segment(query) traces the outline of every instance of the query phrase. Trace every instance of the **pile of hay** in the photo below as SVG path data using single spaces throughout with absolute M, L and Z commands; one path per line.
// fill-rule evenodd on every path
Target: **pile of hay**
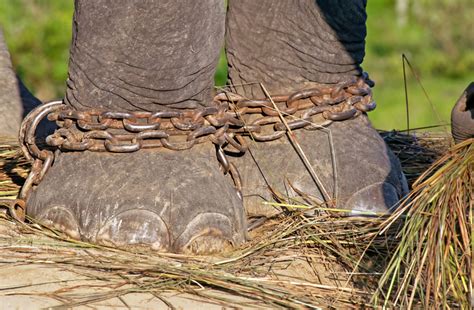
M 474 220 L 474 139 L 470 139 L 454 146 L 417 179 L 409 196 L 395 213 L 382 225 L 382 231 L 401 224 L 401 229 L 396 236 L 399 241 L 396 248 L 391 254 L 391 258 L 380 280 L 380 287 L 374 299 L 383 299 L 385 306 L 389 302 L 398 307 L 411 309 L 417 303 L 427 308 L 437 309 L 454 307 L 466 309 L 474 306 L 473 278 Z
M 400 248 L 404 243 L 404 236 L 417 234 L 399 222 L 405 218 L 403 210 L 390 217 L 370 218 L 347 217 L 329 212 L 318 212 L 318 216 L 308 216 L 307 209 L 285 207 L 280 214 L 268 220 L 265 224 L 250 232 L 252 240 L 239 249 L 213 257 L 191 256 L 151 253 L 141 249 L 123 250 L 108 248 L 71 240 L 59 232 L 51 230 L 35 223 L 29 225 L 15 224 L 6 216 L 0 214 L 0 225 L 10 225 L 12 234 L 0 236 L 0 264 L 35 264 L 42 267 L 46 262 L 72 270 L 94 282 L 98 279 L 106 282 L 94 293 L 80 293 L 74 285 L 65 284 L 60 290 L 48 292 L 47 296 L 60 300 L 65 307 L 90 304 L 95 302 L 138 292 L 146 292 L 165 302 L 162 293 L 176 291 L 203 297 L 223 305 L 240 306 L 265 306 L 291 308 L 312 307 L 337 308 L 373 306 L 373 302 L 390 306 L 397 304 L 409 305 L 406 301 L 422 303 L 427 297 L 419 293 L 434 278 L 415 282 L 410 278 L 403 282 L 412 272 Z M 382 132 L 383 136 L 401 161 L 408 178 L 411 184 L 445 152 L 450 143 L 448 136 L 420 135 L 409 135 L 396 132 Z M 27 166 L 14 145 L 4 142 L 0 147 L 0 198 L 14 196 L 26 174 Z M 457 253 L 467 248 L 458 244 L 459 240 L 465 241 L 460 230 L 447 246 Z M 417 181 L 409 203 L 413 204 L 419 194 L 417 189 L 431 187 L 425 182 Z M 456 304 L 465 302 L 450 295 L 442 300 Z M 400 258 L 400 266 L 394 267 L 394 259 L 390 260 L 394 253 Z M 440 162 L 427 174 L 435 176 Z M 457 260 L 464 269 L 467 257 L 465 252 L 466 258 Z M 3 291 L 15 294 L 15 289 L 2 287 Z M 453 217 L 458 220 L 462 217 L 461 210 Z M 420 259 L 415 267 L 425 267 Z M 419 259 L 416 253 L 412 253 L 410 259 Z M 410 223 L 413 216 L 407 216 L 405 222 Z M 463 275 L 462 284 L 471 275 Z M 427 293 L 439 287 L 428 287 Z M 379 298 L 371 300 L 376 291 Z M 238 296 L 244 299 L 234 299 L 229 296 Z M 445 259 L 443 251 L 439 259 Z M 446 189 L 437 187 L 438 192 Z

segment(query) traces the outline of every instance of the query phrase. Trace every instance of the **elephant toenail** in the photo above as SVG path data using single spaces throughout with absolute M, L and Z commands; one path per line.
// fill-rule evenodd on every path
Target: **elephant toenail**
M 63 206 L 53 206 L 46 209 L 36 217 L 39 222 L 45 225 L 62 231 L 72 238 L 75 239 L 80 239 L 80 235 L 79 226 L 74 216 L 71 211 L 67 208 Z
M 166 225 L 159 215 L 151 211 L 140 209 L 138 210 L 129 210 L 118 214 L 107 220 L 97 234 L 95 241 L 103 244 L 116 246 L 135 245 L 146 245 L 155 250 L 168 250 L 170 241 L 168 229 Z
M 350 215 L 378 215 L 392 211 L 397 205 L 400 199 L 397 189 L 389 183 L 383 182 L 379 182 L 363 188 L 352 195 L 344 205 L 344 209 L 352 210 Z
M 227 216 L 217 213 L 204 213 L 197 216 L 189 223 L 183 233 L 174 241 L 173 248 L 176 252 L 181 252 L 199 254 L 208 254 L 213 252 L 222 251 L 222 247 L 229 246 L 235 241 L 239 243 L 245 241 L 239 239 L 239 237 L 235 235 L 232 223 Z
M 181 251 L 186 254 L 211 254 L 219 252 L 224 252 L 229 249 L 230 249 L 234 246 L 230 241 L 223 237 L 221 233 L 217 231 L 207 230 L 202 232 L 202 234 L 192 239 L 188 245 Z

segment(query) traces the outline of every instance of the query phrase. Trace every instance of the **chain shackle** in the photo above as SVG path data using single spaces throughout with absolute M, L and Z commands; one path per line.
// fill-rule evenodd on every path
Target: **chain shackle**
M 7 206 L 11 216 L 18 221 L 24 221 L 26 214 L 26 201 L 30 193 L 34 186 L 39 184 L 51 166 L 54 160 L 54 155 L 52 151 L 47 149 L 42 149 L 37 145 L 36 136 L 36 131 L 39 124 L 44 119 L 50 114 L 58 111 L 65 106 L 62 101 L 53 101 L 39 106 L 30 112 L 24 119 L 20 127 L 19 136 L 20 147 L 26 159 L 32 163 L 30 172 L 18 195 L 17 199 L 8 201 L 1 199 L 0 204 Z
M 34 186 L 39 184 L 54 161 L 54 152 L 47 148 L 40 148 L 36 141 L 36 129 L 43 118 L 56 122 L 59 127 L 54 133 L 46 138 L 46 144 L 53 148 L 66 151 L 89 151 L 123 153 L 135 152 L 141 149 L 161 147 L 177 151 L 189 149 L 200 143 L 211 142 L 216 145 L 216 156 L 225 174 L 230 174 L 238 194 L 242 198 L 242 181 L 239 173 L 234 164 L 228 161 L 226 153 L 245 153 L 248 147 L 243 136 L 250 136 L 256 141 L 274 141 L 286 135 L 288 130 L 304 129 L 314 130 L 338 121 L 344 121 L 375 109 L 376 105 L 372 98 L 371 88 L 373 84 L 365 73 L 360 78 L 356 78 L 334 85 L 300 90 L 288 95 L 280 95 L 262 99 L 249 99 L 234 93 L 226 92 L 217 94 L 209 106 L 191 110 L 174 110 L 154 112 L 139 111 L 133 112 L 108 111 L 98 110 L 78 111 L 66 105 L 61 101 L 54 101 L 40 105 L 28 114 L 22 122 L 19 135 L 21 149 L 26 157 L 32 164 L 32 168 L 16 200 L 8 206 L 11 214 L 19 220 L 24 219 L 27 199 Z M 282 122 L 281 117 L 285 117 L 286 123 Z

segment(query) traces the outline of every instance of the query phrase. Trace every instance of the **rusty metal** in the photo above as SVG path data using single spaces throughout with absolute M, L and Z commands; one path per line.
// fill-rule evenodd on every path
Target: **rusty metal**
M 295 92 L 290 95 L 273 96 L 272 98 L 252 100 L 230 93 L 221 93 L 215 97 L 213 106 L 189 111 L 136 112 L 88 111 L 77 111 L 65 106 L 58 112 L 52 113 L 47 117 L 52 121 L 56 121 L 61 128 L 46 139 L 47 143 L 64 151 L 104 151 L 120 153 L 133 152 L 145 148 L 164 147 L 173 150 L 183 150 L 191 148 L 196 144 L 211 140 L 215 144 L 221 145 L 226 144 L 241 152 L 245 152 L 246 148 L 242 143 L 242 136 L 251 136 L 257 141 L 271 141 L 281 138 L 286 134 L 287 129 L 282 123 L 279 112 L 285 117 L 291 130 L 322 123 L 326 125 L 332 121 L 343 121 L 374 109 L 376 104 L 372 100 L 370 88 L 361 78 L 329 87 L 307 89 Z M 273 108 L 272 100 L 278 106 L 278 110 Z M 112 132 L 113 128 L 119 131 Z
M 20 199 L 0 199 L 0 207 L 5 207 L 10 215 L 16 220 L 22 222 L 25 220 L 26 213 L 25 210 L 26 210 L 25 205 L 25 201 Z
M 21 219 L 25 210 L 25 202 L 34 186 L 39 184 L 54 160 L 54 153 L 46 148 L 40 149 L 36 143 L 36 128 L 41 120 L 47 116 L 48 120 L 56 122 L 59 127 L 54 133 L 46 138 L 46 143 L 50 147 L 64 151 L 89 151 L 123 153 L 134 152 L 143 149 L 161 147 L 176 151 L 189 149 L 198 144 L 210 141 L 216 145 L 216 156 L 225 174 L 230 174 L 241 198 L 242 182 L 237 168 L 227 160 L 225 152 L 244 153 L 248 148 L 243 137 L 250 136 L 256 141 L 274 141 L 286 135 L 288 128 L 292 130 L 304 128 L 310 130 L 326 126 L 335 121 L 342 121 L 356 117 L 375 108 L 370 87 L 372 83 L 365 74 L 363 77 L 330 86 L 300 90 L 288 95 L 279 95 L 261 99 L 251 99 L 229 92 L 217 94 L 210 106 L 191 110 L 148 112 L 144 111 L 132 112 L 105 111 L 99 110 L 78 111 L 58 101 L 43 104 L 28 114 L 22 124 L 20 131 L 21 148 L 27 159 L 33 162 L 33 166 L 14 206 L 10 208 L 16 218 Z M 281 117 L 284 117 L 288 127 L 283 123 Z
M 42 105 L 32 111 L 26 116 L 21 125 L 19 135 L 20 146 L 27 160 L 32 161 L 32 167 L 28 176 L 20 191 L 17 199 L 9 203 L 8 207 L 10 215 L 18 221 L 24 221 L 26 213 L 26 201 L 33 187 L 41 182 L 54 160 L 54 153 L 50 150 L 44 149 L 40 149 L 36 141 L 36 130 L 41 120 L 54 111 L 56 111 L 64 106 L 63 101 L 53 101 Z
M 51 113 L 47 118 L 56 122 L 61 128 L 47 138 L 47 143 L 64 151 L 83 151 L 134 152 L 140 149 L 162 147 L 174 150 L 183 150 L 191 148 L 196 144 L 208 141 L 221 145 L 226 144 L 241 152 L 245 152 L 246 148 L 242 143 L 242 136 L 251 136 L 257 141 L 271 141 L 281 138 L 286 134 L 287 128 L 283 125 L 279 116 L 280 112 L 286 119 L 291 130 L 307 127 L 316 123 L 327 125 L 333 121 L 343 121 L 374 109 L 376 104 L 372 100 L 370 87 L 360 79 L 330 87 L 307 89 L 295 92 L 290 95 L 275 96 L 265 99 L 250 100 L 236 94 L 224 93 L 216 95 L 212 106 L 193 110 L 152 112 L 118 112 L 93 110 L 89 111 L 77 111 L 65 106 L 59 112 Z M 272 101 L 277 105 L 278 109 L 274 109 Z

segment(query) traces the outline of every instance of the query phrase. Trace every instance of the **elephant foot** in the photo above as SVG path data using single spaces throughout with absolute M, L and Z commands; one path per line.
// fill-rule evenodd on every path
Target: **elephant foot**
M 275 141 L 262 143 L 249 142 L 253 158 L 247 155 L 236 159 L 243 178 L 244 205 L 249 215 L 271 215 L 277 210 L 261 203 L 272 198 L 270 188 L 281 195 L 288 198 L 300 197 L 299 201 L 309 201 L 316 204 L 324 202 L 322 190 L 314 180 L 314 174 L 318 177 L 329 197 L 337 208 L 342 209 L 353 215 L 369 215 L 389 212 L 408 191 L 408 186 L 399 162 L 370 123 L 364 114 L 354 119 L 341 122 L 334 122 L 325 129 L 311 130 L 302 129 L 294 131 L 295 140 L 301 148 L 300 154 L 286 137 Z M 303 157 L 307 159 L 310 167 L 304 164 Z
M 220 170 L 215 154 L 214 146 L 210 144 L 202 144 L 185 151 L 170 151 L 165 149 L 143 150 L 132 153 L 67 152 L 58 154 L 53 165 L 28 200 L 28 214 L 43 223 L 63 231 L 73 238 L 93 243 L 122 247 L 144 246 L 161 251 L 208 253 L 220 251 L 229 246 L 236 246 L 246 239 L 246 225 L 242 203 L 230 181 Z

